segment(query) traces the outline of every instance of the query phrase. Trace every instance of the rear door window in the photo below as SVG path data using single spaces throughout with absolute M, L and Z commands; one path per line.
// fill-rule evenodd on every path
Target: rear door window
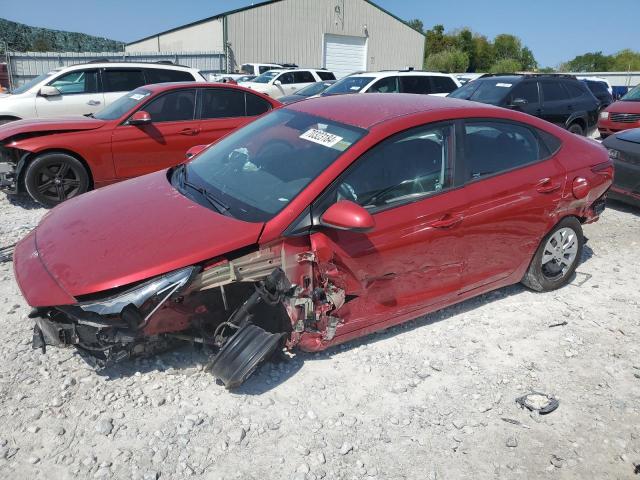
M 442 76 L 430 76 L 432 87 L 431 93 L 450 93 L 458 88 L 455 82 L 451 78 Z
M 568 92 L 570 97 L 573 98 L 578 98 L 582 97 L 585 93 L 585 91 L 578 85 L 574 83 L 565 82 L 564 86 Z
M 537 82 L 533 81 L 523 82 L 515 86 L 511 92 L 509 96 L 509 104 L 512 104 L 514 100 L 518 99 L 522 99 L 526 100 L 528 104 L 535 104 L 539 103 L 539 94 L 538 89 Z
M 146 82 L 147 84 L 173 82 L 194 81 L 194 78 L 191 73 L 184 71 L 164 69 L 145 69 Z
M 569 98 L 567 92 L 559 82 L 550 82 L 546 81 L 541 83 L 544 101 L 546 102 L 563 101 L 567 100 Z
M 153 123 L 184 121 L 192 121 L 195 117 L 195 98 L 196 94 L 195 90 L 179 90 L 170 92 L 159 97 L 143 107 L 143 110 L 147 111 L 150 115 Z
M 218 88 L 210 88 L 203 91 L 202 97 L 201 118 L 206 119 L 241 117 L 246 115 L 245 102 L 245 93 L 241 90 Z
M 380 80 L 373 84 L 367 91 L 367 93 L 399 93 L 398 77 L 392 76 Z
M 463 148 L 466 171 L 466 180 L 468 181 L 505 172 L 537 161 L 548 156 L 549 152 L 533 129 L 513 122 L 499 122 L 487 120 L 465 121 Z
M 103 79 L 104 92 L 127 92 L 146 84 L 144 75 L 141 69 L 114 69 L 108 68 L 103 71 L 102 77 Z
M 294 77 L 293 73 L 289 72 L 280 75 L 277 79 L 278 80 L 283 84 L 291 84 L 296 83 L 294 79 Z
M 432 85 L 429 76 L 420 76 L 414 75 L 412 76 L 403 76 L 399 77 L 399 79 L 402 93 L 421 94 L 427 94 L 432 93 Z
M 316 81 L 314 77 L 311 72 L 307 71 L 296 71 L 298 72 L 293 72 L 294 78 L 294 83 L 312 83 Z

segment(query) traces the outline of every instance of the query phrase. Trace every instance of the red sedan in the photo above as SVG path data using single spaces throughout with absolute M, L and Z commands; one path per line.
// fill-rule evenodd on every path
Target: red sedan
M 584 242 L 581 225 L 598 220 L 614 170 L 604 147 L 534 117 L 513 111 L 455 99 L 397 94 L 372 94 L 317 98 L 277 109 L 199 153 L 190 162 L 78 197 L 54 209 L 15 249 L 15 275 L 36 321 L 34 346 L 73 345 L 106 364 L 163 346 L 176 339 L 207 343 L 219 349 L 208 368 L 229 387 L 238 385 L 280 345 L 315 352 L 519 281 L 537 291 L 553 290 L 568 283 L 580 260 Z
M 186 151 L 194 145 L 211 143 L 273 108 L 280 106 L 278 101 L 244 88 L 231 85 L 186 82 L 149 85 L 136 89 L 91 117 L 75 117 L 23 120 L 0 126 L 0 187 L 11 194 L 25 191 L 38 202 L 46 206 L 52 206 L 92 189 L 125 179 L 167 168 L 183 161 Z

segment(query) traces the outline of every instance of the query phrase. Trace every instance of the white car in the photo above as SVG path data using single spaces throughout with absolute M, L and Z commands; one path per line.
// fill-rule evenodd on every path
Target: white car
M 65 115 L 85 115 L 94 113 L 113 102 L 128 92 L 143 85 L 155 83 L 187 81 L 206 82 L 204 78 L 197 69 L 161 63 L 121 63 L 101 62 L 76 65 L 53 70 L 37 77 L 8 93 L 0 96 L 0 124 L 20 119 L 46 117 Z
M 243 82 L 242 86 L 267 95 L 276 99 L 280 97 L 296 93 L 299 89 L 303 88 L 312 83 L 328 80 L 335 80 L 335 75 L 327 70 L 307 69 L 277 69 L 266 72 L 249 82 Z
M 241 72 L 246 75 L 251 75 L 258 76 L 270 70 L 277 69 L 281 69 L 285 67 L 279 64 L 267 63 L 247 63 L 241 65 Z
M 446 96 L 461 86 L 460 81 L 453 75 L 434 72 L 428 72 L 412 70 L 401 70 L 397 71 L 365 72 L 351 75 L 343 78 L 324 91 L 321 95 L 325 96 L 354 93 L 402 93 L 425 94 L 440 96 Z

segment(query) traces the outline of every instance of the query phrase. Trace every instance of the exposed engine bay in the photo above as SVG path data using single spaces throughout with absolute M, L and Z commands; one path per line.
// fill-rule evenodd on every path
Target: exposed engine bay
M 33 347 L 46 351 L 46 346 L 73 346 L 95 367 L 101 369 L 130 358 L 157 354 L 183 342 L 205 344 L 214 351 L 207 369 L 228 388 L 236 387 L 245 381 L 262 361 L 266 360 L 278 350 L 296 347 L 303 334 L 311 334 L 320 342 L 329 342 L 334 336 L 339 319 L 331 314 L 345 303 L 345 293 L 317 270 L 314 253 L 289 245 L 282 244 L 242 254 L 230 259 L 215 259 L 202 265 L 185 267 L 133 285 L 79 298 L 77 304 L 34 309 L 30 315 L 35 321 Z

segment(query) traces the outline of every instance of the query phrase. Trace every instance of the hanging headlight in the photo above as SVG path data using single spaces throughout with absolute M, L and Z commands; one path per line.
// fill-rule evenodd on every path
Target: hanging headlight
M 193 273 L 196 267 L 190 266 L 166 274 L 152 279 L 142 284 L 122 293 L 97 301 L 89 301 L 77 304 L 83 311 L 92 312 L 102 315 L 113 315 L 120 314 L 125 306 L 132 304 L 139 308 L 149 300 L 155 297 L 165 297 L 147 316 L 149 316 L 171 295 L 187 284 Z

